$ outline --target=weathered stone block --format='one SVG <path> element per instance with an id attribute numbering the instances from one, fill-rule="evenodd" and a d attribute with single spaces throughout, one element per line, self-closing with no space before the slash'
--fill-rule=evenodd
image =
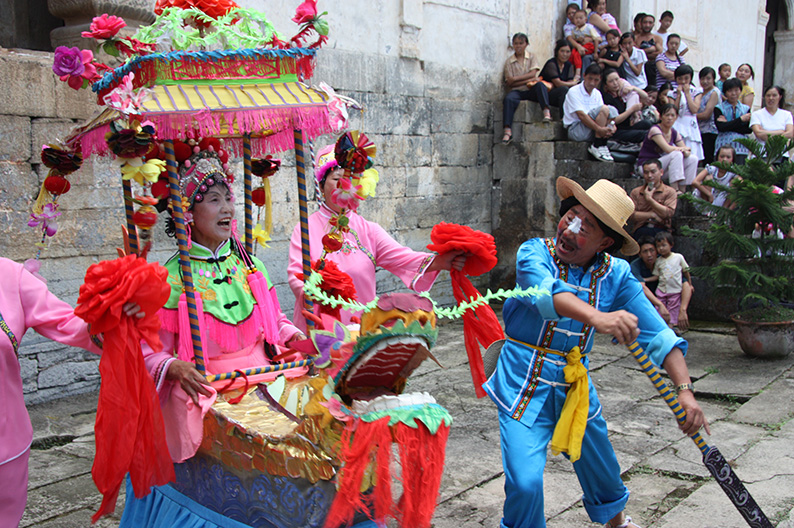
<path id="1" fill-rule="evenodd" d="M 20 357 L 19 360 L 21 371 L 21 376 L 23 384 L 23 393 L 30 393 L 36 391 L 38 387 L 37 381 L 38 373 L 38 367 L 36 359 Z"/>
<path id="2" fill-rule="evenodd" d="M 542 123 L 530 123 L 522 125 L 522 136 L 520 140 L 525 143 L 546 142 L 563 139 L 564 130 L 561 123 L 556 122 Z M 515 129 L 519 128 L 517 125 L 512 128 Z"/>
<path id="3" fill-rule="evenodd" d="M 385 92 L 388 94 L 398 94 L 408 96 L 415 96 L 420 97 L 424 95 L 425 79 L 425 75 L 421 61 L 410 58 L 401 58 L 397 59 L 389 59 L 386 63 Z M 403 37 L 401 34 L 401 44 Z M 408 55 L 403 55 L 403 57 L 408 57 Z"/>
<path id="4" fill-rule="evenodd" d="M 430 99 L 431 119 L 431 130 L 435 133 L 457 133 L 486 132 L 489 128 L 489 120 L 491 115 L 492 107 L 491 103 L 482 103 L 470 100 Z"/>
<path id="5" fill-rule="evenodd" d="M 27 211 L 29 205 L 38 192 L 38 178 L 27 163 L 10 161 L 0 161 L 0 211 Z"/>
<path id="6" fill-rule="evenodd" d="M 383 95 L 371 93 L 359 93 L 351 96 L 359 100 L 365 108 L 366 117 L 365 132 L 375 134 L 396 134 L 425 136 L 429 134 L 428 111 L 428 102 L 426 98 L 406 97 L 391 95 Z"/>
<path id="7" fill-rule="evenodd" d="M 490 167 L 486 166 L 475 166 L 471 167 L 439 167 L 438 172 L 438 178 L 442 185 L 443 193 L 445 199 L 452 195 L 457 195 L 461 194 L 477 196 L 485 195 L 489 194 L 492 179 Z"/>
<path id="8" fill-rule="evenodd" d="M 332 50 L 320 49 L 317 55 L 317 67 L 312 81 L 316 83 L 324 81 L 342 94 L 349 95 L 345 92 L 368 92 L 383 93 L 386 87 L 385 82 L 387 70 L 386 65 L 387 59 L 381 55 L 373 54 L 366 55 L 366 59 L 362 60 L 362 54 L 336 49 Z"/>
<path id="9" fill-rule="evenodd" d="M 493 161 L 493 178 L 495 181 L 504 180 L 522 180 L 527 177 L 528 163 L 528 156 L 526 151 L 522 148 L 516 148 L 512 145 L 504 146 L 500 144 L 494 148 Z"/>
<path id="10" fill-rule="evenodd" d="M 567 141 L 557 141 L 555 144 L 554 158 L 558 160 L 578 160 L 582 161 L 591 159 L 589 156 L 588 150 L 589 143 L 585 142 Z"/>
<path id="11" fill-rule="evenodd" d="M 43 144 L 49 144 L 59 140 L 63 140 L 75 125 L 75 122 L 69 119 L 38 118 L 31 121 L 31 139 L 30 143 L 31 159 L 31 163 L 40 163 L 40 150 Z M 84 163 L 84 167 L 92 163 L 91 161 Z M 80 172 L 85 171 L 83 167 Z"/>
<path id="12" fill-rule="evenodd" d="M 493 145 L 492 138 L 490 134 L 483 133 L 478 135 L 478 146 L 477 165 L 486 165 L 491 166 L 493 161 Z"/>
<path id="13" fill-rule="evenodd" d="M 93 361 L 59 363 L 49 368 L 40 371 L 38 379 L 38 387 L 42 389 L 65 386 L 69 385 L 75 382 L 93 381 L 100 379 L 98 368 L 99 358 Z"/>
<path id="14" fill-rule="evenodd" d="M 476 165 L 479 146 L 479 137 L 475 134 L 435 134 L 433 137 L 433 163 L 440 166 L 446 165 L 469 166 Z"/>
<path id="15" fill-rule="evenodd" d="M 9 161 L 13 162 L 26 161 L 30 158 L 31 149 L 30 146 L 31 122 L 29 118 L 25 117 L 9 115 L 0 115 L 0 161 Z"/>
<path id="16" fill-rule="evenodd" d="M 436 176 L 437 170 L 430 167 L 411 167 L 406 170 L 406 184 L 405 195 L 408 197 L 422 197 L 433 196 L 441 193 L 441 185 Z"/>

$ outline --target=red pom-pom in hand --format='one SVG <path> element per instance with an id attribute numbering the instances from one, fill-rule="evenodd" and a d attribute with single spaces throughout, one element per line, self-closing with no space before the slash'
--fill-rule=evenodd
<path id="1" fill-rule="evenodd" d="M 427 248 L 440 254 L 455 250 L 465 251 L 468 255 L 462 271 L 467 276 L 478 276 L 488 272 L 496 265 L 497 261 L 495 241 L 492 235 L 461 225 L 443 222 L 434 226 L 431 233 L 432 244 L 428 245 Z"/>

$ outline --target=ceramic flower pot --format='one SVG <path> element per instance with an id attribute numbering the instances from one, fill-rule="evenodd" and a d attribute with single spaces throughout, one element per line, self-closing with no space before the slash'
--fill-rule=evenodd
<path id="1" fill-rule="evenodd" d="M 64 20 L 65 25 L 53 30 L 50 35 L 53 48 L 60 46 L 88 48 L 94 45 L 93 41 L 82 37 L 81 32 L 88 31 L 93 18 L 105 13 L 123 18 L 127 24 L 129 31 L 133 32 L 139 26 L 143 24 L 149 24 L 155 20 L 154 10 L 155 0 L 48 0 L 48 8 L 51 14 Z"/>
<path id="2" fill-rule="evenodd" d="M 787 356 L 794 351 L 794 321 L 772 322 L 756 322 L 743 320 L 732 314 L 731 319 L 736 326 L 738 341 L 744 353 L 752 357 L 767 359 L 779 359 Z"/>

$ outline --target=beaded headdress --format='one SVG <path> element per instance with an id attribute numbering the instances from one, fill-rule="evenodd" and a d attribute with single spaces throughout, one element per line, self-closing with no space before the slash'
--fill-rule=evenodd
<path id="1" fill-rule="evenodd" d="M 230 190 L 233 179 L 226 171 L 218 154 L 213 150 L 199 150 L 183 163 L 179 171 L 179 184 L 183 196 L 191 205 L 197 202 L 201 202 L 208 189 L 217 183 L 224 183 Z"/>

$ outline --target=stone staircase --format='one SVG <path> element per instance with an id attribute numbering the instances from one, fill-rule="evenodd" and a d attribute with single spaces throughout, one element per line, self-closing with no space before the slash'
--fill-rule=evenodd
<path id="1" fill-rule="evenodd" d="M 513 128 L 513 143 L 505 146 L 500 143 L 504 128 L 500 119 L 494 123 L 494 176 L 492 200 L 492 227 L 499 251 L 499 263 L 491 273 L 491 288 L 512 288 L 515 283 L 515 255 L 520 244 L 533 237 L 554 235 L 559 218 L 557 212 L 559 205 L 555 185 L 558 176 L 568 177 L 586 188 L 599 179 L 607 179 L 621 186 L 628 193 L 643 181 L 632 176 L 633 164 L 597 162 L 587 151 L 588 144 L 568 141 L 557 109 L 552 109 L 553 123 L 542 123 L 542 111 L 537 103 L 525 102 L 516 113 Z M 712 220 L 701 214 L 688 202 L 679 200 L 673 222 L 676 252 L 683 254 L 690 266 L 709 265 L 710 261 L 698 240 L 681 235 L 681 228 L 706 229 Z M 697 319 L 724 320 L 734 309 L 720 305 L 714 306 L 708 284 L 694 277 L 695 294 L 690 305 L 690 316 Z M 501 108 L 497 108 L 495 115 L 501 117 Z"/>

